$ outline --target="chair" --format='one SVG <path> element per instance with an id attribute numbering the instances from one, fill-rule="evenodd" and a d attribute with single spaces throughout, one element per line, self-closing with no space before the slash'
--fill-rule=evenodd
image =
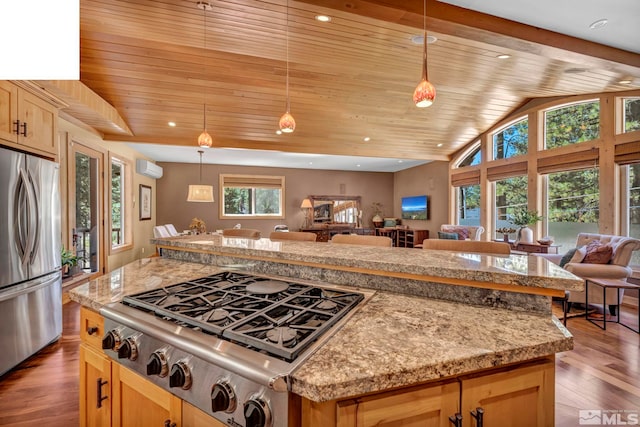
<path id="1" fill-rule="evenodd" d="M 470 240 L 479 241 L 483 232 L 485 231 L 484 227 L 480 226 L 462 225 L 442 224 L 439 231 L 450 233 L 458 233 L 458 240 Z"/>
<path id="2" fill-rule="evenodd" d="M 171 235 L 168 229 L 163 225 L 159 225 L 161 226 L 154 226 L 153 229 L 154 238 L 167 237 L 171 237 Z"/>
<path id="3" fill-rule="evenodd" d="M 461 240 L 437 239 L 425 239 L 423 242 L 423 249 L 452 251 L 461 252 L 483 253 L 499 255 L 511 255 L 511 248 L 508 243 L 500 242 L 487 242 L 483 241 Z"/>
<path id="4" fill-rule="evenodd" d="M 261 237 L 261 232 L 255 229 L 241 228 L 234 228 L 230 229 L 224 229 L 222 233 L 223 237 L 242 237 L 258 239 Z"/>
<path id="5" fill-rule="evenodd" d="M 640 249 L 640 240 L 628 237 L 593 233 L 579 233 L 577 237 L 576 248 L 585 246 L 592 241 L 598 240 L 605 244 L 610 244 L 613 249 L 613 255 L 611 261 L 607 264 L 593 264 L 578 262 L 568 262 L 562 268 L 582 278 L 590 277 L 594 278 L 627 279 L 632 274 L 632 270 L 628 267 L 633 251 Z M 618 301 L 615 293 L 619 292 L 619 302 L 623 300 L 624 289 L 606 289 L 606 302 L 613 302 Z M 586 303 L 586 298 L 585 292 L 571 291 L 568 300 L 569 304 L 574 303 Z M 563 254 L 535 254 L 559 265 Z M 594 292 L 589 295 L 589 303 L 602 304 L 602 292 Z M 610 314 L 615 315 L 616 311 L 616 305 L 609 305 Z"/>
<path id="6" fill-rule="evenodd" d="M 170 236 L 178 236 L 181 234 L 177 232 L 177 231 L 173 224 L 165 224 L 164 226 L 167 230 Z"/>
<path id="7" fill-rule="evenodd" d="M 367 245 L 371 246 L 392 247 L 392 239 L 388 237 L 384 236 L 358 235 L 346 234 L 336 234 L 330 241 L 330 243 L 344 244 Z"/>
<path id="8" fill-rule="evenodd" d="M 275 231 L 270 233 L 269 240 L 281 240 L 304 241 L 310 241 L 315 242 L 317 239 L 317 235 L 312 232 L 289 232 Z"/>

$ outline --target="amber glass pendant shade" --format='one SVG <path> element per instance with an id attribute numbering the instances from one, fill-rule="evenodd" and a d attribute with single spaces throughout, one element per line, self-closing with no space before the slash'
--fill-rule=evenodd
<path id="1" fill-rule="evenodd" d="M 209 135 L 205 128 L 205 130 L 199 135 L 198 139 L 198 143 L 199 147 L 204 148 L 210 148 L 212 145 L 213 140 L 210 134 Z"/>
<path id="2" fill-rule="evenodd" d="M 432 105 L 435 100 L 436 94 L 436 90 L 434 86 L 425 78 L 418 84 L 418 85 L 414 91 L 413 96 L 413 100 L 416 106 L 422 108 L 428 107 Z"/>
<path id="3" fill-rule="evenodd" d="M 279 127 L 282 132 L 287 133 L 291 133 L 295 130 L 296 124 L 296 123 L 292 115 L 287 111 L 281 117 L 279 121 Z"/>

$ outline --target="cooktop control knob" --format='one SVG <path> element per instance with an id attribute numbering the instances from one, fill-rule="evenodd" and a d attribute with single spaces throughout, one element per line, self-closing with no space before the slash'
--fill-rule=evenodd
<path id="1" fill-rule="evenodd" d="M 121 337 L 118 331 L 114 329 L 110 331 L 103 337 L 102 342 L 102 349 L 109 350 L 117 351 L 120 345 L 121 341 Z"/>
<path id="2" fill-rule="evenodd" d="M 225 412 L 232 413 L 236 408 L 237 403 L 235 393 L 233 389 L 227 381 L 220 380 L 213 386 L 211 394 L 211 404 L 212 412 Z"/>
<path id="3" fill-rule="evenodd" d="M 191 373 L 189 368 L 185 362 L 181 360 L 177 362 L 172 366 L 170 374 L 169 382 L 170 388 L 179 387 L 185 390 L 187 390 L 191 387 L 192 383 L 192 378 Z"/>
<path id="4" fill-rule="evenodd" d="M 269 406 L 262 398 L 257 397 L 253 397 L 244 403 L 244 416 L 246 424 L 246 427 L 270 427 L 272 424 L 271 412 Z"/>
<path id="5" fill-rule="evenodd" d="M 138 358 L 138 350 L 137 345 L 132 337 L 127 337 L 122 343 L 117 350 L 118 354 L 118 359 L 128 359 L 134 361 Z"/>
<path id="6" fill-rule="evenodd" d="M 169 371 L 167 359 L 165 352 L 161 350 L 156 350 L 158 351 L 153 352 L 149 358 L 147 365 L 147 375 L 156 375 L 160 377 L 166 377 Z"/>

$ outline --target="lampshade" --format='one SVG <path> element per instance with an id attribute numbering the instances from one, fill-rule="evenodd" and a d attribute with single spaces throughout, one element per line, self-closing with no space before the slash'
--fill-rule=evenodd
<path id="1" fill-rule="evenodd" d="M 207 185 L 198 184 L 196 185 L 189 185 L 187 201 L 190 202 L 214 202 L 213 191 L 213 186 Z M 200 169 L 199 173 L 200 175 L 199 182 L 203 181 L 202 180 L 202 156 L 204 152 L 202 150 L 198 150 L 200 157 Z"/>
<path id="2" fill-rule="evenodd" d="M 292 133 L 295 129 L 296 124 L 294 119 L 292 115 L 287 111 L 281 117 L 279 121 L 279 126 L 281 131 L 285 133 Z"/>
<path id="3" fill-rule="evenodd" d="M 213 186 L 207 185 L 189 185 L 187 201 L 192 202 L 214 202 L 213 191 Z"/>
<path id="4" fill-rule="evenodd" d="M 301 208 L 304 209 L 308 208 L 309 209 L 313 208 L 312 204 L 310 200 L 311 199 L 305 198 L 307 199 L 304 199 L 301 205 Z"/>

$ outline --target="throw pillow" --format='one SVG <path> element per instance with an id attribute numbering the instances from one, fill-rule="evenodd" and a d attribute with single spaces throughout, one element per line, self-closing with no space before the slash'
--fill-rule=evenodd
<path id="1" fill-rule="evenodd" d="M 565 265 L 570 262 L 570 261 L 574 256 L 578 248 L 572 248 L 574 249 L 569 249 L 562 257 L 560 261 L 559 266 L 564 268 Z"/>
<path id="2" fill-rule="evenodd" d="M 605 244 L 598 240 L 590 241 L 586 246 L 586 254 L 581 263 L 604 264 L 608 264 L 611 260 L 613 253 L 613 249 L 611 245 Z"/>
<path id="3" fill-rule="evenodd" d="M 469 230 L 465 227 L 458 227 L 455 226 L 451 227 L 444 227 L 442 231 L 444 232 L 455 233 L 458 235 L 458 240 L 465 240 L 470 237 L 469 236 Z"/>
<path id="4" fill-rule="evenodd" d="M 458 240 L 458 234 L 453 232 L 442 232 L 438 231 L 438 237 L 439 239 L 443 239 Z"/>

